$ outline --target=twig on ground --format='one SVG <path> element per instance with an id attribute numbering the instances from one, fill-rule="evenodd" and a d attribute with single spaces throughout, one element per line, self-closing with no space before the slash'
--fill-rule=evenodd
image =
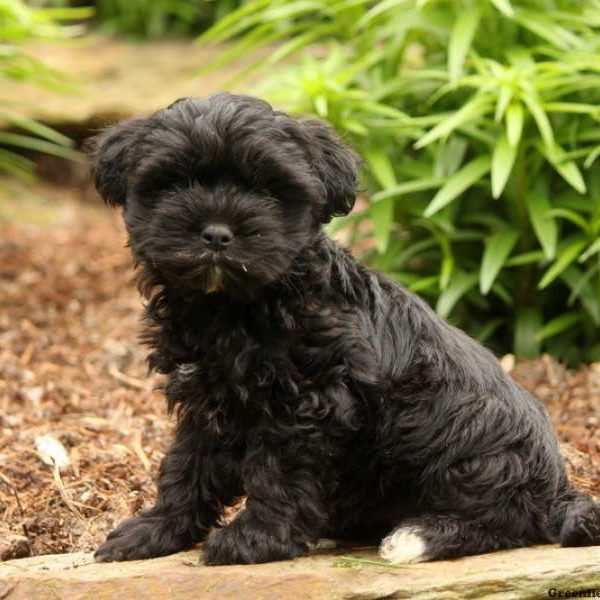
<path id="1" fill-rule="evenodd" d="M 149 387 L 147 381 L 143 381 L 127 375 L 118 370 L 118 369 L 114 363 L 110 363 L 108 367 L 108 374 L 116 380 L 129 386 L 133 388 L 142 390 L 147 391 Z"/>

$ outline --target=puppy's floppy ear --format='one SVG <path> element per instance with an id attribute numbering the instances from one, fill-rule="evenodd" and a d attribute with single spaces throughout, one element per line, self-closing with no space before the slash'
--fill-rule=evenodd
<path id="1" fill-rule="evenodd" d="M 330 221 L 332 217 L 345 215 L 349 213 L 355 203 L 361 161 L 355 152 L 342 141 L 330 125 L 322 121 L 314 119 L 309 119 L 301 121 L 309 133 L 315 146 L 315 157 L 313 165 L 324 185 L 326 192 L 326 203 L 321 214 L 321 222 L 326 223 Z"/>
<path id="2" fill-rule="evenodd" d="M 96 188 L 106 203 L 112 206 L 124 205 L 127 194 L 127 181 L 132 165 L 132 154 L 137 135 L 146 119 L 137 118 L 124 121 L 107 129 L 93 138 L 86 144 L 86 148 L 91 157 L 94 181 Z"/>

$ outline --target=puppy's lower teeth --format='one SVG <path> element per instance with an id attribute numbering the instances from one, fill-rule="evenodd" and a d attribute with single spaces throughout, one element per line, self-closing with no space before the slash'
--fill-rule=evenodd
<path id="1" fill-rule="evenodd" d="M 242 264 L 242 268 L 244 272 L 248 272 L 248 269 L 245 264 Z"/>

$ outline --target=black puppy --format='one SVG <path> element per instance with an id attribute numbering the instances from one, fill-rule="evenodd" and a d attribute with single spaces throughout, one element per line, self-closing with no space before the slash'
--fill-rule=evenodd
<path id="1" fill-rule="evenodd" d="M 290 558 L 302 554 L 320 537 L 381 540 L 381 557 L 396 563 L 439 559 L 556 541 L 568 546 L 600 544 L 600 508 L 570 486 L 549 419 L 542 405 L 507 377 L 493 356 L 469 337 L 440 320 L 423 301 L 385 277 L 359 265 L 322 232 L 322 224 L 349 211 L 354 203 L 359 161 L 326 124 L 315 120 L 295 120 L 255 98 L 223 93 L 204 99 L 183 99 L 149 117 L 125 121 L 97 137 L 93 154 L 96 187 L 108 204 L 121 205 L 142 292 L 147 298 L 145 342 L 151 347 L 150 367 L 168 375 L 167 405 L 178 414 L 177 436 L 160 469 L 157 504 L 113 531 L 94 556 L 103 561 L 136 559 L 173 553 L 204 540 L 204 558 L 209 564 L 251 563 Z M 247 495 L 246 507 L 229 526 L 220 524 L 222 510 Z"/>

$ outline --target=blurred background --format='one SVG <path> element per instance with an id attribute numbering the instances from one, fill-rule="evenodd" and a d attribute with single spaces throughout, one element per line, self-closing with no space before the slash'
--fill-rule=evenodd
<path id="1" fill-rule="evenodd" d="M 156 469 L 168 443 L 171 428 L 155 378 L 146 378 L 143 349 L 137 343 L 141 303 L 135 290 L 120 216 L 106 209 L 90 186 L 89 171 L 82 149 L 87 138 L 112 121 L 162 108 L 180 96 L 200 96 L 224 89 L 260 95 L 282 110 L 327 119 L 365 160 L 362 191 L 353 214 L 332 223 L 328 230 L 363 262 L 379 269 L 426 299 L 441 316 L 492 348 L 512 375 L 545 402 L 559 434 L 576 485 L 592 493 L 600 491 L 600 303 L 600 49 L 600 0 L 6 0 L 0 0 L 0 560 L 35 554 L 89 550 L 120 520 L 152 502 Z"/>

